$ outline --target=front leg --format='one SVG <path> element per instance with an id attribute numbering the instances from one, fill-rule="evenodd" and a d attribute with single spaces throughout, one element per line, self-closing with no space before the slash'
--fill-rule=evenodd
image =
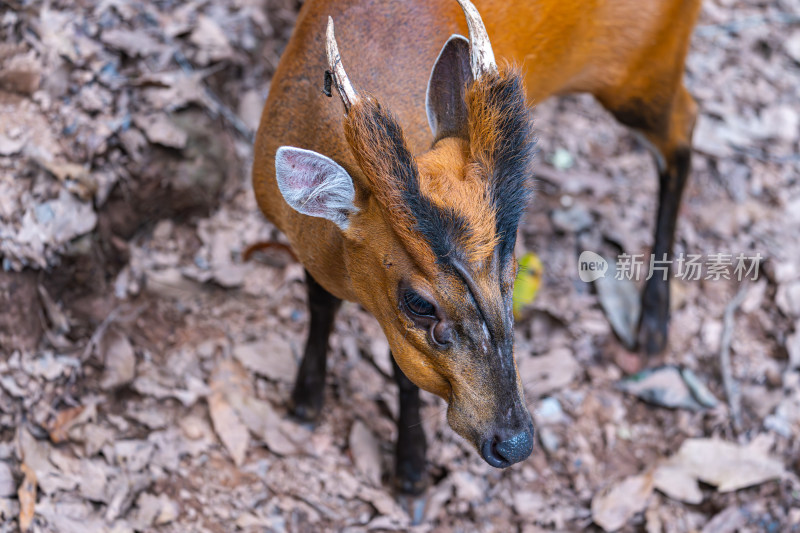
<path id="1" fill-rule="evenodd" d="M 666 255 L 670 262 L 673 258 L 673 246 L 676 226 L 682 194 L 689 174 L 691 153 L 688 144 L 677 148 L 673 154 L 668 154 L 666 169 L 661 170 L 659 201 L 654 244 L 652 253 L 655 259 L 660 260 Z M 648 355 L 653 355 L 662 352 L 667 344 L 670 304 L 670 292 L 669 283 L 670 268 L 666 280 L 661 273 L 656 273 L 646 282 L 643 294 L 639 328 L 639 343 Z"/>
<path id="2" fill-rule="evenodd" d="M 673 76 L 680 76 L 683 70 L 681 57 L 679 64 L 666 62 L 653 67 L 662 70 L 658 76 L 650 76 L 627 85 L 628 92 L 621 93 L 617 90 L 598 96 L 605 107 L 611 111 L 620 122 L 644 134 L 654 152 L 659 172 L 659 193 L 655 235 L 652 256 L 655 260 L 662 261 L 666 253 L 667 261 L 671 261 L 677 221 L 683 192 L 689 176 L 691 157 L 691 140 L 697 113 L 697 105 L 684 86 Z M 647 281 L 643 292 L 638 334 L 638 346 L 648 355 L 656 355 L 666 348 L 669 319 L 669 271 L 666 280 L 660 272 L 654 272 L 652 277 Z M 675 90 L 671 100 L 666 100 L 668 94 L 655 89 L 647 91 L 651 83 L 659 84 L 658 89 L 674 86 Z"/>
<path id="3" fill-rule="evenodd" d="M 323 406 L 328 342 L 336 312 L 341 304 L 341 300 L 330 294 L 315 281 L 307 270 L 305 274 L 308 293 L 308 303 L 310 314 L 310 327 L 303 358 L 299 368 L 291 398 L 291 411 L 299 419 L 309 422 L 314 421 L 318 416 Z"/>
<path id="4" fill-rule="evenodd" d="M 392 356 L 394 375 L 399 391 L 399 403 L 398 432 L 396 455 L 395 486 L 401 492 L 407 494 L 419 494 L 427 487 L 426 468 L 426 457 L 427 445 L 425 435 L 420 416 L 420 405 L 419 388 L 408 379 L 399 367 Z"/>

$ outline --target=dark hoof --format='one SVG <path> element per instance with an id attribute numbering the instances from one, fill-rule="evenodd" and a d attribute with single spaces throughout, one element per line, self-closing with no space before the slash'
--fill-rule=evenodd
<path id="1" fill-rule="evenodd" d="M 396 464 L 396 471 L 393 480 L 393 484 L 396 491 L 401 494 L 410 495 L 418 495 L 425 491 L 428 486 L 428 482 L 426 464 L 423 456 L 421 457 L 400 457 Z"/>
<path id="2" fill-rule="evenodd" d="M 306 423 L 315 423 L 319 416 L 319 411 L 311 408 L 309 406 L 301 405 L 300 406 L 290 405 L 290 412 L 294 418 L 301 422 Z"/>
<path id="3" fill-rule="evenodd" d="M 306 399 L 300 400 L 293 396 L 289 403 L 289 410 L 292 416 L 301 422 L 312 424 L 318 420 L 322 409 L 322 401 L 309 401 Z"/>
<path id="4" fill-rule="evenodd" d="M 403 495 L 415 496 L 423 493 L 427 489 L 428 485 L 427 481 L 424 477 L 416 476 L 415 478 L 407 477 L 402 477 L 396 476 L 394 479 L 394 487 L 397 492 Z"/>
<path id="5" fill-rule="evenodd" d="M 648 355 L 656 355 L 662 353 L 667 346 L 668 319 L 660 318 L 651 314 L 644 313 L 639 325 L 638 340 L 638 347 Z"/>

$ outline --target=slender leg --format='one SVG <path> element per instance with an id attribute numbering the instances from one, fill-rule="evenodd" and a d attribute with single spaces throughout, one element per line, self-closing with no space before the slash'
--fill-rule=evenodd
<path id="1" fill-rule="evenodd" d="M 682 194 L 689 174 L 691 153 L 688 145 L 678 147 L 667 161 L 666 168 L 660 172 L 659 204 L 656 222 L 655 238 L 652 253 L 655 259 L 660 260 L 666 255 L 669 261 L 673 260 L 673 247 L 677 220 Z M 662 273 L 656 273 L 646 282 L 642 298 L 642 308 L 640 317 L 638 343 L 650 355 L 659 353 L 665 348 L 667 341 L 670 302 L 669 275 L 665 281 Z"/>
<path id="2" fill-rule="evenodd" d="M 310 312 L 310 327 L 303 358 L 296 379 L 291 399 L 291 410 L 297 418 L 309 422 L 315 420 L 319 414 L 323 405 L 328 343 L 335 315 L 341 301 L 329 293 L 316 282 L 306 270 L 306 281 L 308 292 L 308 304 Z"/>
<path id="3" fill-rule="evenodd" d="M 419 494 L 424 490 L 427 484 L 426 473 L 426 456 L 427 444 L 420 416 L 420 407 L 419 388 L 407 378 L 392 357 L 395 378 L 399 391 L 399 408 L 398 431 L 396 454 L 395 485 L 400 492 L 408 494 Z"/>
<path id="4" fill-rule="evenodd" d="M 691 139 L 697 113 L 697 105 L 683 85 L 678 85 L 670 104 L 648 101 L 630 96 L 617 101 L 603 101 L 604 105 L 613 112 L 619 121 L 641 132 L 652 146 L 659 171 L 659 192 L 654 243 L 652 250 L 654 259 L 661 261 L 666 253 L 668 262 L 674 260 L 672 255 L 676 226 L 683 191 L 689 176 L 691 155 Z M 643 293 L 638 335 L 638 346 L 648 355 L 658 354 L 666 347 L 669 318 L 669 285 L 670 273 L 665 280 L 662 272 L 656 271 L 651 279 L 647 280 Z"/>

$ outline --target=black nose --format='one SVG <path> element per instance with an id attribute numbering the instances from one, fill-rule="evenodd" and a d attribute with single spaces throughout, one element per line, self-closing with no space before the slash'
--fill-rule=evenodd
<path id="1" fill-rule="evenodd" d="M 486 440 L 481 447 L 481 452 L 485 461 L 492 466 L 498 468 L 505 468 L 513 464 L 521 461 L 525 459 L 531 454 L 533 447 L 533 433 L 531 429 L 525 429 L 511 437 L 502 441 L 498 436 Z"/>

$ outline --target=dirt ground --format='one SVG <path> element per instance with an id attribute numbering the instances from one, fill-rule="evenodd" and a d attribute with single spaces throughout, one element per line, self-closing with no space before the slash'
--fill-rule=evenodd
<path id="1" fill-rule="evenodd" d="M 539 140 L 536 193 L 520 230 L 526 250 L 537 253 L 545 269 L 538 295 L 517 323 L 516 355 L 539 436 L 532 458 L 507 470 L 494 470 L 446 426 L 443 401 L 424 393 L 432 486 L 420 500 L 397 499 L 389 489 L 397 408 L 387 344 L 376 321 L 355 304 L 344 303 L 332 335 L 325 412 L 315 429 L 294 422 L 285 407 L 308 325 L 302 268 L 279 249 L 242 261 L 243 250 L 255 242 L 282 239 L 258 212 L 249 184 L 252 138 L 270 81 L 300 5 L 294 0 L 49 1 L 0 1 L 0 258 L 0 532 L 263 531 L 628 531 L 667 532 L 800 531 L 800 32 L 800 0 L 706 0 L 692 42 L 685 82 L 700 104 L 692 175 L 680 216 L 676 253 L 761 255 L 758 280 L 674 280 L 671 339 L 664 357 L 649 362 L 624 348 L 607 317 L 623 311 L 576 275 L 580 251 L 649 253 L 657 190 L 656 170 L 646 149 L 587 95 L 541 102 L 534 110 Z M 656 372 L 625 380 L 632 371 L 662 365 Z"/>

